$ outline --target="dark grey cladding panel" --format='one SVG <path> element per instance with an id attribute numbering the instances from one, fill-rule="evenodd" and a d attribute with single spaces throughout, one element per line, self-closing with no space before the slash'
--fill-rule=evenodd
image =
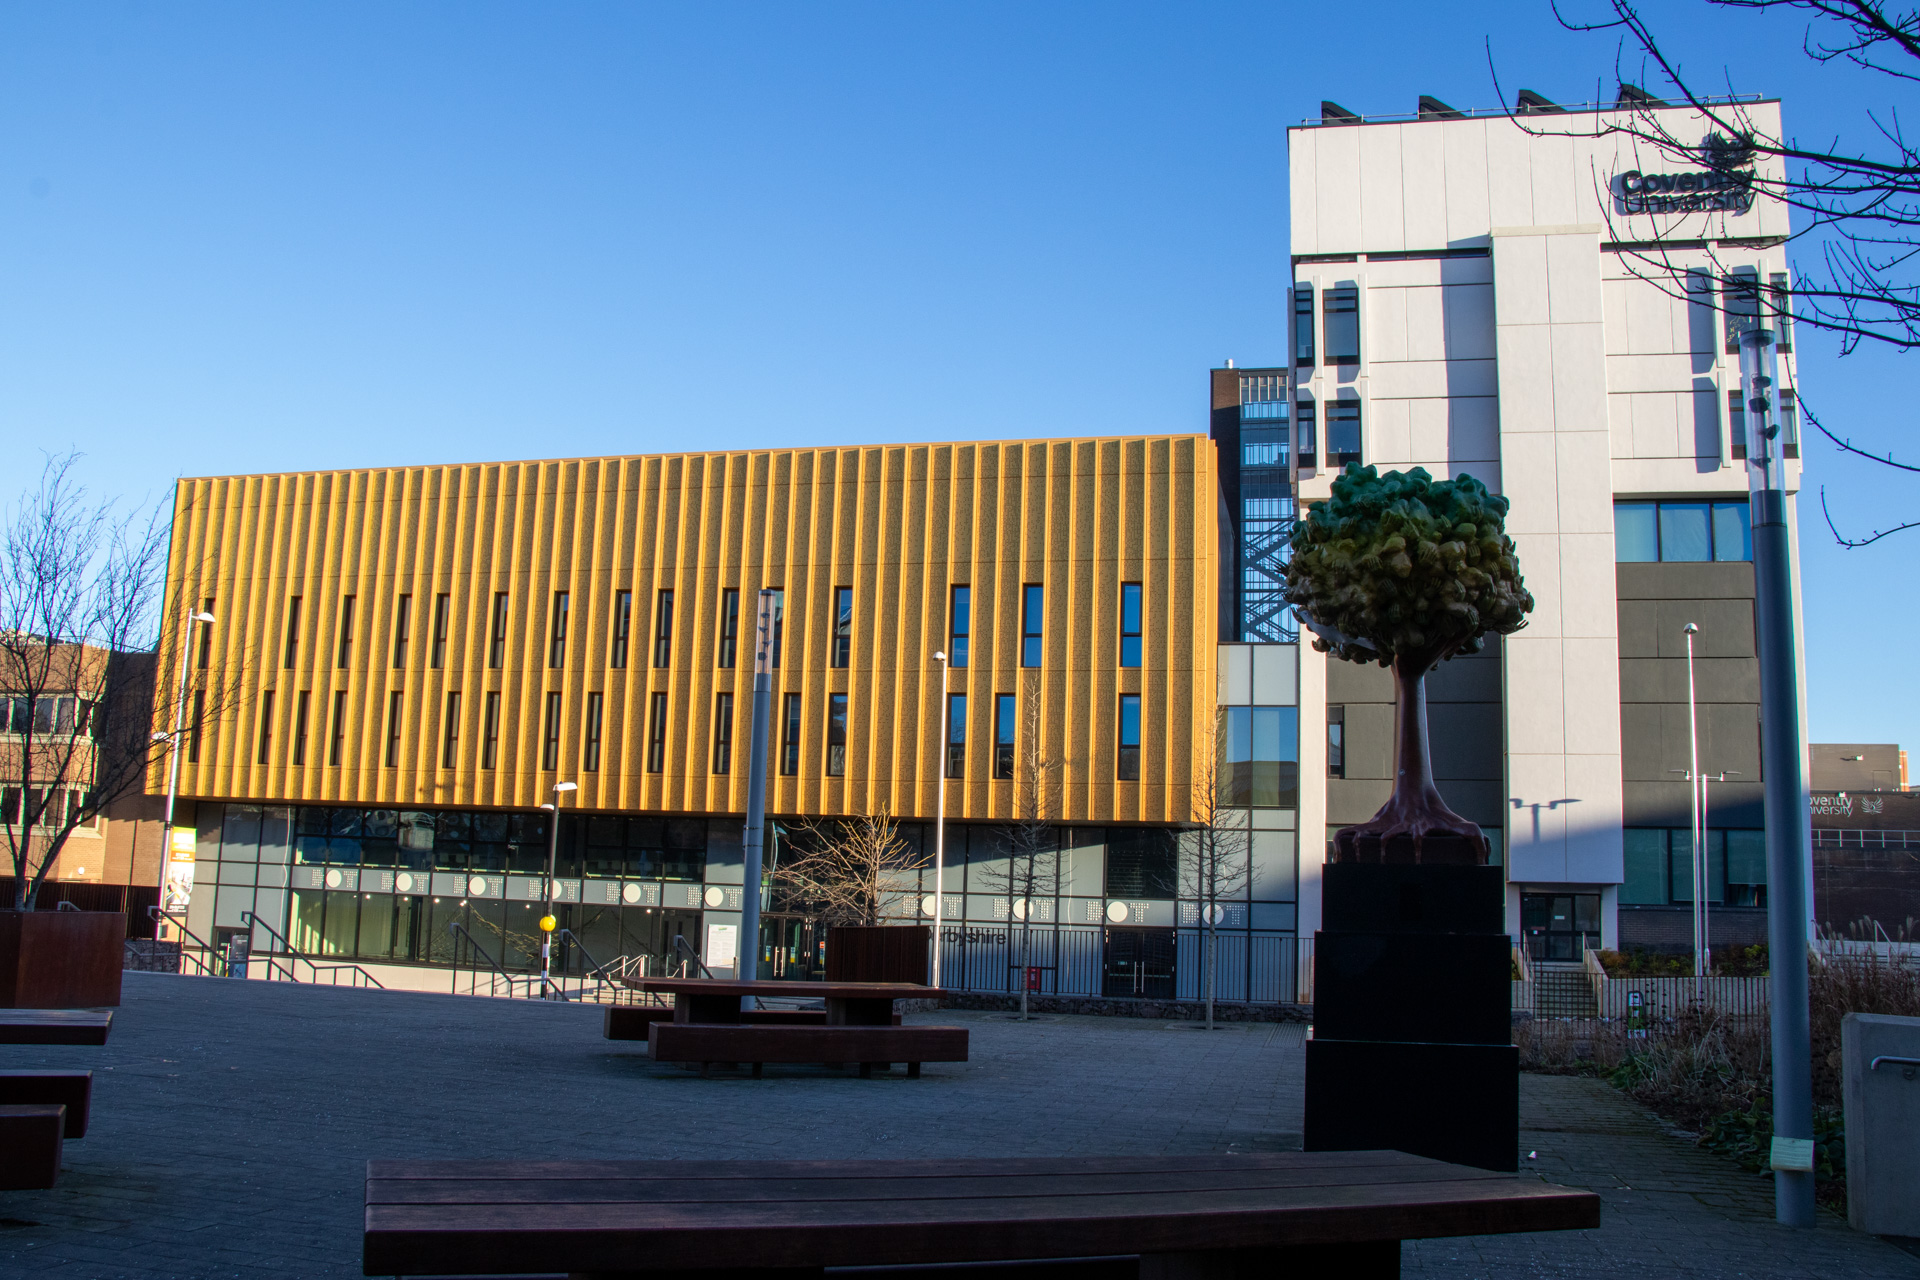
<path id="1" fill-rule="evenodd" d="M 1628 703 L 1621 707 L 1623 776 L 1628 781 L 1664 781 L 1689 768 L 1688 707 L 1683 703 Z M 1760 771 L 1758 707 L 1748 704 L 1709 704 L 1699 707 L 1700 766 L 1703 773 L 1714 774 L 1725 772 L 1736 774 L 1742 782 L 1762 780 Z"/>
<path id="2" fill-rule="evenodd" d="M 1454 779 L 1436 779 L 1436 787 L 1449 807 L 1462 816 L 1483 826 L 1499 829 L 1505 821 L 1505 784 L 1500 778 L 1488 780 Z"/>
<path id="3" fill-rule="evenodd" d="M 1348 704 L 1345 713 L 1345 776 L 1349 779 L 1391 779 L 1393 775 L 1393 740 L 1394 710 L 1392 705 L 1383 703 Z"/>
<path id="4" fill-rule="evenodd" d="M 1367 822 L 1387 800 L 1392 790 L 1391 783 L 1385 780 L 1328 779 L 1328 793 L 1327 822 L 1331 828 Z"/>
<path id="5" fill-rule="evenodd" d="M 1429 711 L 1429 732 L 1434 777 L 1439 780 L 1471 779 L 1499 782 L 1503 777 L 1503 741 L 1502 710 L 1498 703 L 1472 702 L 1431 705 Z"/>
<path id="6" fill-rule="evenodd" d="M 1622 563 L 1617 565 L 1617 595 L 1622 600 L 1678 600 L 1753 599 L 1754 581 L 1752 566 L 1749 562 L 1695 563 Z"/>
<path id="7" fill-rule="evenodd" d="M 1691 802 L 1685 781 L 1644 781 L 1628 779 L 1624 784 L 1624 825 L 1631 827 L 1664 827 L 1687 828 L 1691 821 Z M 1712 783 L 1708 817 L 1711 827 L 1759 828 L 1764 826 L 1764 787 L 1756 782 Z"/>
<path id="8" fill-rule="evenodd" d="M 1395 695 L 1392 676 L 1388 670 L 1373 664 L 1356 664 L 1328 656 L 1326 661 L 1327 681 L 1327 701 L 1329 705 L 1376 702 L 1393 703 Z"/>
<path id="9" fill-rule="evenodd" d="M 1482 654 L 1457 657 L 1438 666 L 1427 678 L 1427 695 L 1429 703 L 1452 702 L 1499 703 L 1502 697 L 1501 668 L 1497 645 L 1490 640 L 1488 647 Z"/>
<path id="10" fill-rule="evenodd" d="M 1684 660 L 1686 653 L 1685 625 L 1692 623 L 1700 628 L 1693 641 L 1696 660 L 1702 657 L 1754 657 L 1756 650 L 1752 600 L 1690 599 L 1686 600 L 1621 601 L 1618 607 L 1621 658 L 1663 658 Z"/>
<path id="11" fill-rule="evenodd" d="M 1683 660 L 1640 658 L 1623 658 L 1620 663 L 1621 699 L 1623 703 L 1668 702 L 1685 702 L 1687 698 L 1687 666 Z M 1701 703 L 1758 703 L 1758 659 L 1737 659 L 1697 659 L 1695 663 L 1695 697 Z"/>

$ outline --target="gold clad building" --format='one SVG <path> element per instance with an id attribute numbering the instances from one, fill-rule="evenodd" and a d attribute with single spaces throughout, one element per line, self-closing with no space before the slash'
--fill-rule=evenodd
<path id="1" fill-rule="evenodd" d="M 1218 524 L 1214 445 L 1204 437 L 1182 435 L 640 456 L 189 479 L 178 483 L 170 564 L 169 626 L 194 607 L 219 619 L 194 636 L 195 683 L 241 689 L 226 719 L 195 725 L 179 786 L 197 816 L 198 871 L 187 927 L 210 944 L 351 960 L 389 984 L 446 986 L 446 963 L 525 967 L 544 886 L 552 785 L 568 780 L 558 857 L 563 920 L 594 962 L 643 955 L 674 964 L 676 934 L 698 949 L 738 915 L 752 696 L 750 634 L 759 590 L 782 593 L 767 798 L 776 858 L 787 818 L 891 812 L 911 842 L 928 846 L 945 764 L 947 923 L 1003 931 L 1015 913 L 1000 862 L 1030 722 L 1039 726 L 1038 754 L 1060 762 L 1058 892 L 1020 906 L 1020 916 L 1053 931 L 1135 929 L 1171 936 L 1177 925 L 1177 829 L 1189 821 L 1217 715 Z M 763 926 L 762 972 L 800 977 L 818 967 L 818 939 L 775 904 Z M 935 651 L 953 655 L 946 706 Z M 1123 952 L 1155 952 L 1155 939 L 1123 940 Z"/>

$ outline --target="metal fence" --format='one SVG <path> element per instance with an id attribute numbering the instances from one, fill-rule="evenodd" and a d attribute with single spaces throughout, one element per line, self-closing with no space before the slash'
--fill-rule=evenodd
<path id="1" fill-rule="evenodd" d="M 1034 994 L 1064 997 L 1197 1001 L 1205 998 L 1209 940 L 1203 932 L 1093 929 L 948 926 L 941 931 L 941 987 L 955 992 L 1016 994 L 1023 988 Z M 1212 954 L 1214 999 L 1228 1003 L 1287 1004 L 1312 1002 L 1311 940 L 1290 935 L 1221 931 L 1214 937 Z"/>

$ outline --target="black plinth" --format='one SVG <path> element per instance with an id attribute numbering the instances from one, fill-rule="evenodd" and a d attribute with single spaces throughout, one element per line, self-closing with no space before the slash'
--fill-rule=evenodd
<path id="1" fill-rule="evenodd" d="M 1316 934 L 1314 1030 L 1307 1047 L 1305 1149 L 1310 1151 L 1392 1149 L 1492 1170 L 1513 1171 L 1518 1157 L 1518 1064 L 1510 1028 L 1510 940 L 1504 930 L 1504 876 L 1498 867 L 1333 863 L 1323 870 L 1323 929 Z"/>

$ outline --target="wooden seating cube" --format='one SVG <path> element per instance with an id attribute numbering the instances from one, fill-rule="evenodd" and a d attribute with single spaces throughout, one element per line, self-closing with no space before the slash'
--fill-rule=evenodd
<path id="1" fill-rule="evenodd" d="M 52 1188 L 57 1180 L 61 1162 L 63 1133 L 66 1125 L 65 1108 L 62 1104 L 0 1105 L 0 1189 L 11 1190 Z"/>
<path id="2" fill-rule="evenodd" d="M 63 1104 L 65 1108 L 65 1139 L 79 1139 L 85 1136 L 89 1120 L 92 1071 L 81 1070 L 25 1069 L 21 1070 L 0 1070 L 0 1105 Z"/>

